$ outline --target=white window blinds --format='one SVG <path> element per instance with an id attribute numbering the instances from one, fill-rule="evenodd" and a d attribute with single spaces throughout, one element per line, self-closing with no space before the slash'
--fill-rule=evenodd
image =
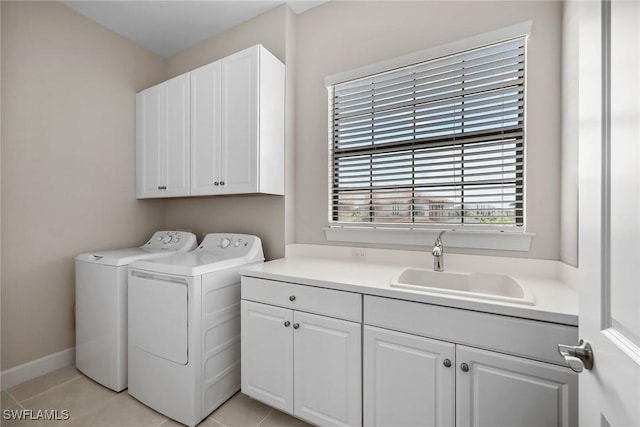
<path id="1" fill-rule="evenodd" d="M 448 224 L 499 227 L 518 227 L 524 224 L 524 187 L 525 37 L 508 41 L 329 86 L 330 140 L 331 145 L 329 218 L 332 225 L 378 225 L 387 224 L 421 226 Z"/>

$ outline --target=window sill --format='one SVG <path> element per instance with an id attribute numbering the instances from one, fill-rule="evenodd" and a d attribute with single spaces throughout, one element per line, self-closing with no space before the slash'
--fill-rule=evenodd
<path id="1" fill-rule="evenodd" d="M 327 241 L 344 242 L 422 246 L 432 246 L 435 239 L 442 230 L 418 230 L 386 228 L 342 227 L 323 227 Z M 472 230 L 474 231 L 444 229 L 448 232 L 443 238 L 447 247 L 517 251 L 529 251 L 531 242 L 536 233 L 516 231 Z"/>

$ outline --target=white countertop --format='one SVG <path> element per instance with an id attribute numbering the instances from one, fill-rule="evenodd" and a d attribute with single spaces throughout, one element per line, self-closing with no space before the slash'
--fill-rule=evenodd
<path id="1" fill-rule="evenodd" d="M 485 265 L 492 264 L 492 268 L 484 268 L 484 270 L 499 270 L 500 260 L 510 265 L 505 267 L 505 273 L 533 292 L 535 299 L 535 305 L 526 305 L 466 297 L 395 288 L 390 286 L 392 278 L 408 267 L 426 268 L 426 265 L 417 265 L 411 256 L 404 256 L 408 263 L 403 265 L 391 257 L 388 262 L 381 262 L 379 257 L 371 257 L 366 261 L 342 260 L 321 256 L 308 256 L 314 252 L 293 250 L 294 255 L 246 268 L 241 271 L 241 275 L 339 290 L 465 309 L 577 326 L 578 322 L 578 297 L 576 289 L 566 282 L 567 275 L 560 272 L 555 261 L 526 260 L 518 260 L 458 255 L 451 255 L 453 268 L 444 270 L 450 272 L 477 272 L 477 269 L 460 268 L 462 265 L 477 266 L 479 257 Z M 535 265 L 526 269 L 527 261 L 532 261 Z M 521 265 L 526 268 L 518 268 L 513 266 Z"/>

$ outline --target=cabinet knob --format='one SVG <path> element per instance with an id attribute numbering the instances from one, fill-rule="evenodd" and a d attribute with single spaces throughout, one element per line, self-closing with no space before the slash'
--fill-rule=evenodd
<path id="1" fill-rule="evenodd" d="M 447 358 L 448 359 L 444 359 L 443 364 L 446 368 L 450 368 L 452 365 L 451 360 Z"/>
<path id="2" fill-rule="evenodd" d="M 297 323 L 294 323 L 293 326 L 294 329 L 297 329 L 301 326 Z"/>
<path id="3" fill-rule="evenodd" d="M 225 184 L 224 180 L 223 182 L 222 180 L 220 183 L 221 186 L 224 186 Z"/>
<path id="4" fill-rule="evenodd" d="M 284 322 L 284 326 L 287 327 L 291 326 L 290 325 L 290 320 L 289 322 L 288 320 Z"/>
<path id="5" fill-rule="evenodd" d="M 469 371 L 469 367 L 467 363 L 463 363 L 460 365 L 460 369 L 464 372 L 468 372 Z"/>
<path id="6" fill-rule="evenodd" d="M 214 186 L 218 186 L 219 184 L 218 180 L 217 182 L 216 180 L 214 183 Z"/>
<path id="7" fill-rule="evenodd" d="M 296 297 L 293 295 L 292 294 L 289 298 L 289 300 L 293 302 L 294 300 L 295 302 Z"/>

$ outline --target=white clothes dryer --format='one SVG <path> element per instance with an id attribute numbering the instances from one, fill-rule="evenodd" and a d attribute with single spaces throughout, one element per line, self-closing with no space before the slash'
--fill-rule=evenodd
<path id="1" fill-rule="evenodd" d="M 193 427 L 240 389 L 240 269 L 264 261 L 261 240 L 255 236 L 240 234 L 213 234 L 207 235 L 198 248 L 193 251 L 159 259 L 136 261 L 129 267 L 129 394 L 153 409 L 183 424 Z"/>
<path id="2" fill-rule="evenodd" d="M 76 278 L 75 284 L 76 298 L 75 318 L 76 322 L 76 368 L 88 376 L 103 385 L 116 391 L 121 391 L 127 388 L 127 281 L 129 264 L 135 260 L 156 258 L 192 250 L 197 246 L 196 237 L 193 233 L 176 231 L 157 231 L 142 247 L 87 253 L 76 256 L 75 268 Z"/>

